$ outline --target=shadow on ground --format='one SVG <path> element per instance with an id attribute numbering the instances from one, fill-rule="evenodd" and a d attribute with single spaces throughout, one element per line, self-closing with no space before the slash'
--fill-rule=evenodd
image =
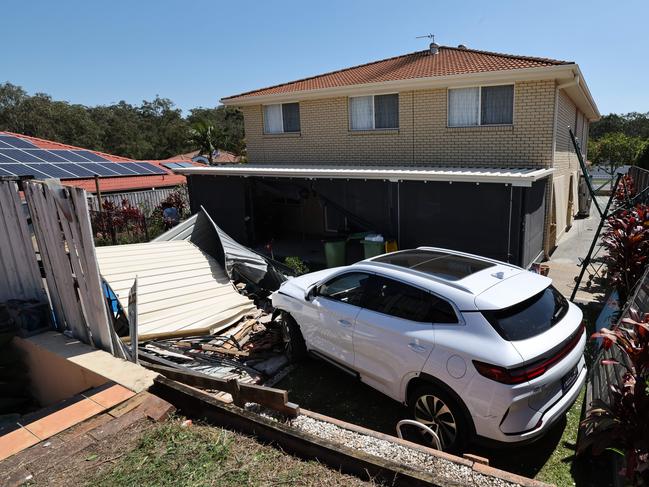
<path id="1" fill-rule="evenodd" d="M 407 408 L 367 386 L 348 374 L 324 362 L 316 360 L 306 360 L 275 386 L 288 391 L 290 400 L 307 409 L 387 434 L 396 435 L 395 426 L 398 421 L 408 417 Z M 531 444 L 523 446 L 505 446 L 496 448 L 473 445 L 469 447 L 469 451 L 488 458 L 492 466 L 531 478 L 536 477 L 546 464 L 557 464 L 556 481 L 553 472 L 543 472 L 543 478 L 563 486 L 566 476 L 571 477 L 577 486 L 605 486 L 612 485 L 606 472 L 596 468 L 600 462 L 598 459 L 573 462 L 575 446 L 574 439 L 566 440 L 564 433 L 566 422 L 565 418 L 554 425 L 545 437 Z M 579 415 L 579 405 L 576 405 L 570 414 Z"/>

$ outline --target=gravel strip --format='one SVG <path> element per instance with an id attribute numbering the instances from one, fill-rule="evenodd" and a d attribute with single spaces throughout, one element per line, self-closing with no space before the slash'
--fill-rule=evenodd
<path id="1" fill-rule="evenodd" d="M 403 465 L 441 477 L 447 478 L 450 483 L 484 487 L 515 487 L 519 485 L 497 478 L 483 475 L 473 471 L 470 467 L 454 463 L 402 445 L 345 429 L 333 424 L 302 415 L 287 421 L 275 412 L 261 408 L 257 405 L 249 404 L 246 408 L 274 421 L 281 421 L 293 427 L 323 439 L 331 441 Z"/>

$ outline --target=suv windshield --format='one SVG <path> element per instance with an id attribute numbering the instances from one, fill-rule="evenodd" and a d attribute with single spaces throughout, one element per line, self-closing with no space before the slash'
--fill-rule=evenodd
<path id="1" fill-rule="evenodd" d="M 538 294 L 526 300 L 511 307 L 494 311 L 482 311 L 483 315 L 503 338 L 510 341 L 524 340 L 538 335 L 550 329 L 564 317 L 568 309 L 568 302 L 554 287 L 550 286 Z"/>

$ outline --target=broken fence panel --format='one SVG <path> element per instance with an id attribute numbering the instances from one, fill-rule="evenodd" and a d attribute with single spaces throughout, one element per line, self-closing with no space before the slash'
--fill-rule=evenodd
<path id="1" fill-rule="evenodd" d="M 4 276 L 0 285 L 0 303 L 11 299 L 28 300 L 35 300 L 41 302 L 48 302 L 41 276 L 31 235 L 27 223 L 27 216 L 23 210 L 16 183 L 12 181 L 0 181 L 0 245 L 0 274 Z"/>
<path id="2" fill-rule="evenodd" d="M 138 320 L 137 297 L 138 278 L 136 274 L 133 285 L 129 291 L 128 302 L 128 317 L 130 341 L 130 357 L 132 362 L 138 363 Z"/>

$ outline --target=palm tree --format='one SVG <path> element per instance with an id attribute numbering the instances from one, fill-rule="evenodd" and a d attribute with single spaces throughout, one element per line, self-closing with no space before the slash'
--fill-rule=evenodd
<path id="1" fill-rule="evenodd" d="M 192 146 L 197 147 L 199 152 L 199 156 L 206 155 L 210 165 L 214 164 L 213 156 L 219 146 L 220 135 L 214 126 L 204 121 L 199 121 L 191 127 L 189 141 Z"/>

